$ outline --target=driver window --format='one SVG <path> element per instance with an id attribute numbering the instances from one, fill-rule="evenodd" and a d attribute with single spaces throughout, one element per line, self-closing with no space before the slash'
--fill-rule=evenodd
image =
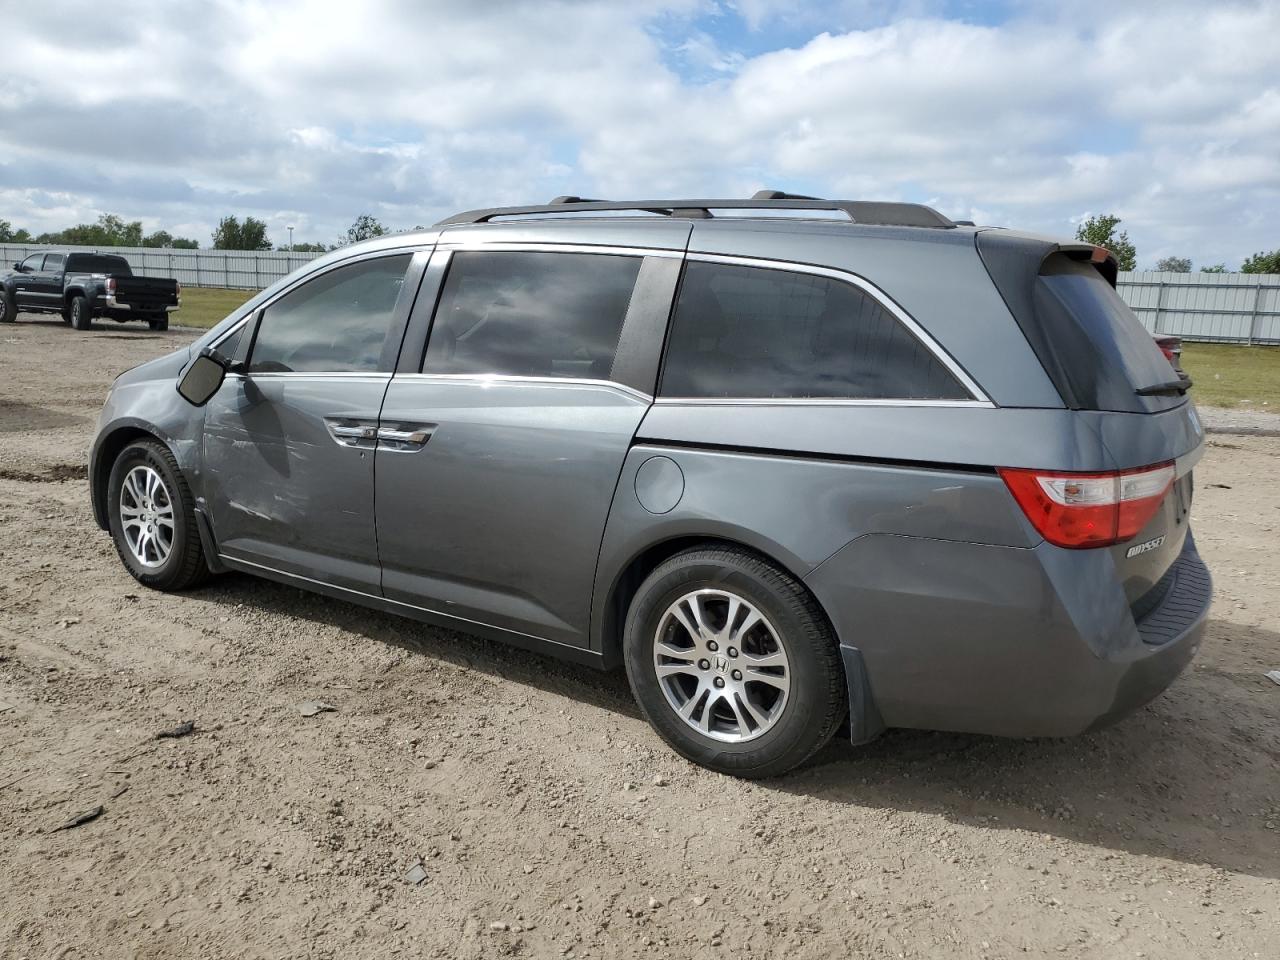
<path id="1" fill-rule="evenodd" d="M 42 253 L 27 257 L 21 264 L 21 270 L 24 272 L 36 272 L 41 270 L 41 266 L 45 255 Z"/>
<path id="2" fill-rule="evenodd" d="M 411 258 L 410 254 L 368 260 L 331 270 L 282 297 L 265 309 L 255 339 L 249 365 L 249 373 L 377 371 L 385 341 Z"/>

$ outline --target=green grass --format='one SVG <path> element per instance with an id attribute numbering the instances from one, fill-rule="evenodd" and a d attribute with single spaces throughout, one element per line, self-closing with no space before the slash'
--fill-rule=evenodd
<path id="1" fill-rule="evenodd" d="M 1184 342 L 1182 366 L 1194 381 L 1192 396 L 1199 405 L 1247 408 L 1280 413 L 1280 347 L 1268 347 Z"/>
<path id="2" fill-rule="evenodd" d="M 258 292 L 254 291 L 183 286 L 181 296 L 181 308 L 169 316 L 173 324 L 207 329 L 213 326 Z"/>

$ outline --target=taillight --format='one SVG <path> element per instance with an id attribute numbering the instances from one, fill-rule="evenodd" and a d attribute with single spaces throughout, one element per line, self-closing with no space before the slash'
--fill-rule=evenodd
<path id="1" fill-rule="evenodd" d="M 113 276 L 106 279 L 106 289 L 108 295 L 114 296 L 116 289 L 116 280 Z"/>
<path id="2" fill-rule="evenodd" d="M 1137 535 L 1155 515 L 1175 479 L 1175 464 L 1169 462 L 1134 470 L 1100 473 L 1063 473 L 1001 467 L 999 473 L 1026 516 L 1046 540 L 1055 545 L 1073 549 L 1099 547 L 1125 541 Z"/>
<path id="3" fill-rule="evenodd" d="M 1180 357 L 1182 350 L 1182 346 L 1180 338 L 1166 338 L 1158 342 L 1158 346 L 1170 364 L 1176 368 L 1180 365 Z"/>

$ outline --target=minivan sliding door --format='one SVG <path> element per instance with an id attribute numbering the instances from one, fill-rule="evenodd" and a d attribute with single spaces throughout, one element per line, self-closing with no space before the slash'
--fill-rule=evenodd
<path id="1" fill-rule="evenodd" d="M 389 386 L 380 421 L 376 476 L 377 528 L 385 597 L 436 613 L 566 645 L 585 647 L 597 554 L 620 469 L 638 425 L 651 404 L 661 342 L 681 263 L 680 252 L 615 251 L 605 248 L 475 248 L 450 251 L 441 246 L 434 255 L 406 345 L 407 351 L 432 273 L 444 275 L 423 361 L 406 371 L 404 361 Z"/>

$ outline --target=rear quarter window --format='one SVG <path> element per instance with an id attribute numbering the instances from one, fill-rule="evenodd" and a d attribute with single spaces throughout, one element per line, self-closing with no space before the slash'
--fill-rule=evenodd
<path id="1" fill-rule="evenodd" d="M 972 397 L 936 356 L 884 306 L 859 287 L 836 279 L 780 269 L 694 261 L 687 263 L 670 330 L 661 388 L 663 396 L 690 398 L 813 398 L 932 400 L 966 400 Z"/>

